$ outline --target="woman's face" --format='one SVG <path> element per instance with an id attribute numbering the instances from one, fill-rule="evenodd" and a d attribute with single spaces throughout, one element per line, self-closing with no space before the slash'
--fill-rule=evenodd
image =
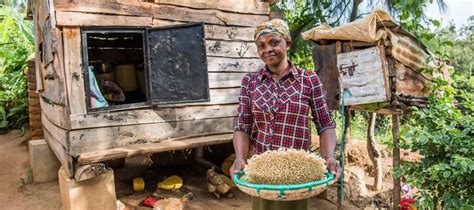
<path id="1" fill-rule="evenodd" d="M 280 36 L 270 33 L 260 35 L 256 41 L 257 50 L 260 57 L 264 62 L 266 64 L 269 66 L 275 67 L 279 65 L 281 62 L 286 61 L 286 54 L 289 49 L 291 43 L 286 41 L 285 39 Z"/>

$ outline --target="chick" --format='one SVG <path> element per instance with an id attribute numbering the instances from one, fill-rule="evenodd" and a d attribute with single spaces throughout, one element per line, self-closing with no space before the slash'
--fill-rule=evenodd
<path id="1" fill-rule="evenodd" d="M 208 170 L 206 174 L 207 180 L 207 187 L 209 192 L 214 194 L 217 198 L 220 198 L 222 194 L 225 198 L 230 198 L 234 197 L 234 195 L 231 191 L 231 189 L 236 186 L 235 185 L 227 176 L 215 172 L 215 167 L 212 167 L 212 168 Z"/>

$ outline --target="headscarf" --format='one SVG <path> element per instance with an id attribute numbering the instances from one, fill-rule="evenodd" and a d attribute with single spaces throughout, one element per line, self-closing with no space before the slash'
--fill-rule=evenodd
<path id="1" fill-rule="evenodd" d="M 291 38 L 288 25 L 287 24 L 284 20 L 278 19 L 273 19 L 259 25 L 256 29 L 255 31 L 254 38 L 255 42 L 259 37 L 259 36 L 267 33 L 272 33 L 282 37 L 283 38 L 287 41 L 291 41 Z"/>

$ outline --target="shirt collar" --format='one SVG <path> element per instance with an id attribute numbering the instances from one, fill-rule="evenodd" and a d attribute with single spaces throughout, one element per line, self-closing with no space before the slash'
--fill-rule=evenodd
<path id="1" fill-rule="evenodd" d="M 299 70 L 292 62 L 288 60 L 290 70 L 289 71 L 288 75 L 284 76 L 286 77 L 289 76 L 293 76 L 299 83 L 300 79 L 300 74 Z M 259 72 L 258 78 L 262 81 L 267 78 L 271 79 L 271 71 L 267 65 L 265 65 Z"/>

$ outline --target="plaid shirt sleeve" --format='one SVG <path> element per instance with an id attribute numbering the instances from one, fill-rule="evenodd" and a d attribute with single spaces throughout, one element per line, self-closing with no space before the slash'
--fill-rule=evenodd
<path id="1" fill-rule="evenodd" d="M 248 90 L 248 86 L 250 82 L 251 76 L 252 75 L 248 74 L 243 77 L 242 81 L 240 94 L 238 99 L 239 101 L 238 110 L 238 114 L 234 130 L 237 131 L 242 131 L 246 133 L 250 136 L 251 135 L 252 127 L 252 118 L 251 105 L 250 94 Z"/>
<path id="2" fill-rule="evenodd" d="M 315 123 L 318 134 L 319 135 L 324 131 L 331 128 L 335 128 L 335 124 L 331 117 L 330 112 L 327 106 L 322 90 L 322 84 L 319 78 L 316 73 L 312 72 L 309 78 L 311 83 L 311 92 L 310 105 L 312 113 L 314 123 Z"/>

